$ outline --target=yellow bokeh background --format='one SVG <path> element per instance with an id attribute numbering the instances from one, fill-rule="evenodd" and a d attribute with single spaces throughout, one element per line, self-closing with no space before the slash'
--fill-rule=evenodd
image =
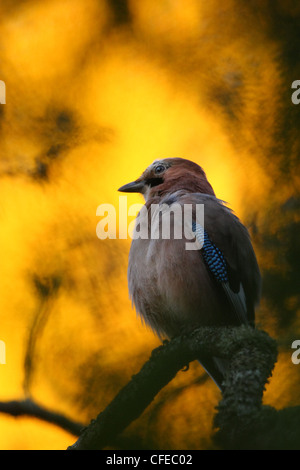
<path id="1" fill-rule="evenodd" d="M 285 184 L 280 192 L 273 191 L 278 164 L 267 156 L 276 143 L 275 131 L 281 112 L 279 90 L 286 87 L 278 58 L 281 41 L 268 33 L 266 8 L 262 7 L 258 22 L 253 11 L 230 0 L 223 5 L 218 2 L 139 0 L 124 2 L 104 0 L 57 0 L 17 2 L 6 0 L 0 4 L 0 79 L 6 83 L 6 105 L 0 105 L 1 146 L 0 151 L 0 247 L 1 269 L 0 298 L 0 338 L 6 344 L 6 365 L 0 365 L 0 401 L 30 398 L 49 409 L 86 424 L 102 410 L 143 364 L 159 341 L 136 317 L 128 297 L 126 273 L 130 240 L 99 240 L 96 235 L 96 209 L 101 204 L 113 204 L 118 210 L 119 198 L 118 187 L 137 178 L 154 159 L 166 157 L 184 157 L 195 161 L 204 168 L 217 196 L 228 202 L 245 224 L 255 212 L 258 230 L 264 227 L 270 193 L 278 205 L 293 195 L 294 186 Z M 126 449 L 126 444 L 165 448 L 211 448 L 212 418 L 221 395 L 198 364 L 192 364 L 188 372 L 182 372 L 162 391 L 140 419 L 133 423 L 114 446 Z M 64 449 L 75 441 L 75 437 L 53 425 L 31 418 L 15 418 L 0 414 L 0 449 Z M 282 352 L 265 395 L 265 402 L 279 408 L 292 404 L 299 381 L 299 373 L 291 362 L 289 352 Z M 270 334 L 277 334 L 277 325 L 264 299 L 257 318 Z M 256 248 L 261 268 L 272 266 L 274 255 L 263 253 L 258 243 Z M 142 202 L 140 195 L 128 195 L 128 205 Z"/>

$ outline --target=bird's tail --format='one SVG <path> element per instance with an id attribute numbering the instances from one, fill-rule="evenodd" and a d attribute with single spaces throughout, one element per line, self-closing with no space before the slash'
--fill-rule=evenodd
<path id="1" fill-rule="evenodd" d="M 198 359 L 200 363 L 216 384 L 222 393 L 224 390 L 224 382 L 225 376 L 228 366 L 228 362 L 227 360 L 215 357 L 205 358 L 202 357 L 201 359 Z"/>

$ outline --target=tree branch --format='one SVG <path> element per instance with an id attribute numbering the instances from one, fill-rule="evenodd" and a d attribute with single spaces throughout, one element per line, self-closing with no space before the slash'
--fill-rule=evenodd
<path id="1" fill-rule="evenodd" d="M 228 359 L 229 367 L 225 380 L 223 396 L 218 406 L 218 412 L 215 417 L 214 424 L 217 430 L 213 438 L 220 448 L 237 449 L 300 449 L 300 406 L 278 410 L 261 404 L 265 385 L 272 372 L 277 356 L 276 342 L 268 336 L 265 332 L 245 326 L 221 328 L 199 328 L 187 336 L 178 337 L 154 350 L 150 358 L 142 368 L 118 394 L 102 413 L 85 428 L 79 423 L 74 422 L 58 413 L 54 413 L 29 400 L 0 403 L 0 411 L 16 416 L 24 415 L 36 417 L 57 425 L 77 436 L 82 431 L 78 439 L 69 449 L 101 449 L 116 442 L 116 437 L 134 420 L 138 418 L 160 390 L 175 377 L 176 373 L 201 355 L 213 355 Z"/>
<path id="2" fill-rule="evenodd" d="M 219 427 L 218 440 L 222 443 L 223 437 L 222 430 L 228 430 L 227 423 L 235 420 L 236 430 L 231 433 L 232 440 L 236 439 L 239 434 L 238 426 L 240 422 L 249 424 L 252 418 L 261 408 L 262 397 L 265 384 L 273 369 L 277 356 L 276 343 L 266 333 L 246 326 L 227 328 L 214 328 L 206 327 L 197 329 L 190 335 L 176 338 L 153 351 L 151 356 L 137 375 L 133 376 L 131 380 L 119 393 L 115 398 L 82 433 L 77 441 L 69 448 L 70 450 L 101 449 L 106 446 L 135 419 L 139 417 L 144 410 L 151 402 L 159 391 L 173 379 L 178 371 L 200 356 L 207 355 L 213 355 L 227 358 L 232 363 L 226 380 L 224 396 L 219 406 L 219 414 L 215 425 Z"/>
<path id="3" fill-rule="evenodd" d="M 19 401 L 15 400 L 6 402 L 0 402 L 0 412 L 8 414 L 15 417 L 22 416 L 29 416 L 37 418 L 56 425 L 65 430 L 76 436 L 79 435 L 84 426 L 81 424 L 68 419 L 64 415 L 50 411 L 29 399 Z"/>

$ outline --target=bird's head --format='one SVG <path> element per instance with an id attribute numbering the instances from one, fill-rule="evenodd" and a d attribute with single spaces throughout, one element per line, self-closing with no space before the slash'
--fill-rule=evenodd
<path id="1" fill-rule="evenodd" d="M 159 160 L 155 160 L 142 174 L 138 179 L 119 188 L 118 191 L 125 192 L 138 192 L 144 195 L 146 201 L 155 196 L 163 196 L 181 190 L 192 193 L 202 193 L 211 195 L 215 195 L 212 187 L 208 181 L 202 168 L 194 162 L 181 158 L 167 158 Z"/>

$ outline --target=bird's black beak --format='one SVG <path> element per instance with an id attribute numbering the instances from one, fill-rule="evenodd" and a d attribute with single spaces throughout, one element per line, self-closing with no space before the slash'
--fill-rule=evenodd
<path id="1" fill-rule="evenodd" d="M 141 180 L 136 180 L 136 181 L 126 184 L 122 186 L 118 189 L 118 191 L 123 192 L 135 192 L 142 193 L 145 186 L 145 181 Z"/>

